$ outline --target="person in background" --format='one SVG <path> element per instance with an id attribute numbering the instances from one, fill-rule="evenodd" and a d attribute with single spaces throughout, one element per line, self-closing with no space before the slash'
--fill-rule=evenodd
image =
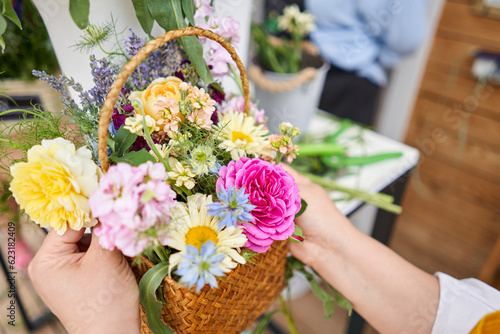
<path id="1" fill-rule="evenodd" d="M 276 11 L 281 12 L 286 5 L 297 4 L 303 10 L 307 10 L 315 16 L 317 29 L 311 33 L 310 38 L 318 48 L 322 56 L 332 65 L 328 72 L 320 103 L 320 108 L 343 118 L 348 118 L 367 125 L 373 125 L 378 100 L 381 90 L 388 82 L 388 71 L 396 66 L 402 57 L 415 51 L 424 39 L 427 31 L 427 21 L 426 16 L 427 0 L 266 0 L 266 12 Z"/>

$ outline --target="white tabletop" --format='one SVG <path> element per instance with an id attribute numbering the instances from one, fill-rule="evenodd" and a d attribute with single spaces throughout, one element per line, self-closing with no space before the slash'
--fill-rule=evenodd
<path id="1" fill-rule="evenodd" d="M 356 156 L 369 155 L 393 152 L 403 152 L 402 157 L 391 159 L 360 167 L 350 167 L 346 173 L 335 179 L 343 186 L 359 188 L 371 192 L 380 192 L 417 164 L 420 155 L 417 149 L 383 136 L 373 131 L 361 127 L 357 125 L 353 125 L 339 137 L 339 143 L 344 144 L 348 147 L 348 156 Z M 309 132 L 318 135 L 324 134 L 327 135 L 335 132 L 338 128 L 340 123 L 325 112 L 319 111 L 316 116 L 312 119 L 309 128 Z M 337 206 L 342 213 L 346 215 L 351 213 L 363 203 L 355 198 L 351 200 L 336 200 Z M 342 198 L 343 194 L 338 192 L 331 192 L 332 199 Z"/>

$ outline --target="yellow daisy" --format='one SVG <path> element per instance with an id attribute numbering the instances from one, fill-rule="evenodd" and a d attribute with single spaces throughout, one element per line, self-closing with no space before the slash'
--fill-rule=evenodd
<path id="1" fill-rule="evenodd" d="M 244 264 L 245 260 L 239 253 L 239 248 L 245 244 L 247 239 L 243 232 L 243 228 L 239 226 L 224 227 L 222 230 L 218 225 L 219 218 L 211 216 L 207 212 L 207 205 L 212 203 L 212 197 L 202 194 L 196 194 L 188 197 L 187 203 L 178 202 L 176 206 L 171 209 L 171 222 L 169 228 L 169 246 L 180 251 L 171 255 L 169 259 L 170 263 L 169 268 L 169 272 L 182 261 L 182 255 L 186 253 L 186 245 L 191 245 L 197 247 L 199 251 L 201 247 L 205 242 L 210 240 L 214 243 L 218 253 L 227 255 L 221 264 L 221 268 L 224 272 L 228 272 L 239 263 Z"/>
<path id="2" fill-rule="evenodd" d="M 230 111 L 223 115 L 219 114 L 219 122 L 214 131 L 219 131 L 219 136 L 222 141 L 220 147 L 231 153 L 232 160 L 238 161 L 242 156 L 257 157 L 260 155 L 270 155 L 269 149 L 267 147 L 269 143 L 268 140 L 268 131 L 265 129 L 263 124 L 259 125 L 255 125 L 255 120 L 253 116 L 247 116 L 243 113 L 239 112 Z"/>

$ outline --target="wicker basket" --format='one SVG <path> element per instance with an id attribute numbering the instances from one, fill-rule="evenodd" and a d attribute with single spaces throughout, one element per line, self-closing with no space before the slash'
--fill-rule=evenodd
<path id="1" fill-rule="evenodd" d="M 227 275 L 218 280 L 218 288 L 210 289 L 207 285 L 198 293 L 188 289 L 167 276 L 163 282 L 163 294 L 166 302 L 162 311 L 162 319 L 175 333 L 239 333 L 244 330 L 263 313 L 278 296 L 285 285 L 285 270 L 288 245 L 286 241 L 274 242 L 268 252 L 253 257 L 250 263 L 239 265 Z M 185 36 L 201 36 L 209 38 L 219 43 L 228 50 L 240 71 L 245 100 L 245 112 L 249 115 L 250 107 L 248 81 L 244 67 L 232 46 L 221 37 L 213 32 L 196 27 L 189 27 L 183 29 L 173 30 L 147 43 L 124 67 L 112 87 L 103 106 L 99 123 L 99 157 L 104 174 L 108 170 L 109 166 L 106 143 L 107 131 L 118 95 L 128 77 L 151 52 L 173 39 Z M 138 281 L 154 265 L 145 258 L 141 265 L 133 268 L 134 273 Z M 141 333 L 152 333 L 148 326 L 143 307 L 141 305 Z"/>

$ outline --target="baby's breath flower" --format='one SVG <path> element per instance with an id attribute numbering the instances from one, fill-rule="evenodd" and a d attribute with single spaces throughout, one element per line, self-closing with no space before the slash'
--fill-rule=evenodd
<path id="1" fill-rule="evenodd" d="M 194 173 L 200 176 L 206 174 L 209 172 L 213 172 L 217 169 L 216 158 L 213 154 L 212 147 L 204 145 L 200 145 L 191 151 L 191 158 L 190 162 L 192 169 Z"/>
<path id="2" fill-rule="evenodd" d="M 172 157 L 169 157 L 168 161 L 172 171 L 168 172 L 169 179 L 176 181 L 175 185 L 178 187 L 184 186 L 188 189 L 194 188 L 195 184 L 193 179 L 196 175 L 192 173 L 190 168 L 182 165 L 178 160 Z"/>

